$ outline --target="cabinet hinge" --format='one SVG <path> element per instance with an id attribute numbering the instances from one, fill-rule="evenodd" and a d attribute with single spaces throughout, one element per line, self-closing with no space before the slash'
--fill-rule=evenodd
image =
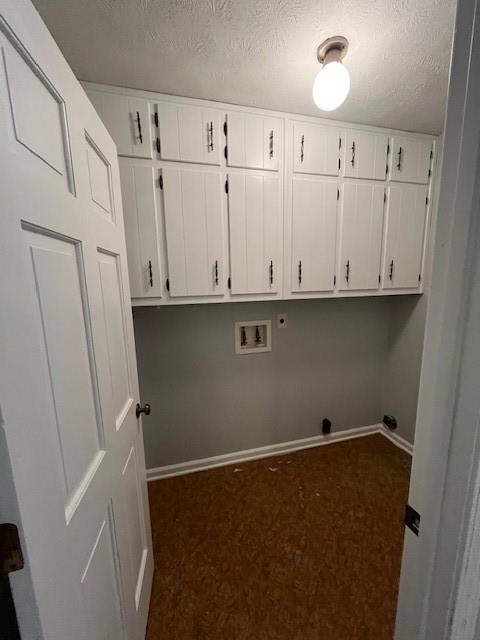
<path id="1" fill-rule="evenodd" d="M 428 206 L 429 202 L 429 199 L 427 195 L 426 199 L 426 203 Z"/>
<path id="2" fill-rule="evenodd" d="M 228 289 L 231 289 L 231 277 L 229 276 L 227 281 L 227 285 Z"/>
<path id="3" fill-rule="evenodd" d="M 226 144 L 224 150 L 224 155 L 225 159 L 228 159 L 228 150 Z"/>
<path id="4" fill-rule="evenodd" d="M 419 284 L 421 281 L 421 274 L 419 274 L 418 279 Z"/>
<path id="5" fill-rule="evenodd" d="M 420 514 L 413 509 L 408 503 L 405 511 L 405 524 L 415 535 L 419 535 L 420 522 L 421 518 Z"/>
<path id="6" fill-rule="evenodd" d="M 388 162 L 386 165 L 386 175 L 388 175 L 389 167 Z"/>
<path id="7" fill-rule="evenodd" d="M 337 200 L 339 200 L 340 192 L 338 188 L 337 189 Z"/>
<path id="8" fill-rule="evenodd" d="M 227 178 L 225 181 L 225 193 L 228 194 L 229 192 L 229 183 Z"/>
<path id="9" fill-rule="evenodd" d="M 430 159 L 433 159 L 433 149 L 431 149 L 430 154 Z"/>
<path id="10" fill-rule="evenodd" d="M 381 282 L 381 276 L 379 273 L 378 279 L 379 285 Z"/>
<path id="11" fill-rule="evenodd" d="M 158 136 L 156 139 L 156 147 L 157 153 L 160 153 L 160 140 Z"/>
<path id="12" fill-rule="evenodd" d="M 335 288 L 336 285 L 336 275 L 334 275 L 334 277 L 333 282 Z"/>
<path id="13" fill-rule="evenodd" d="M 390 146 L 388 142 L 387 145 L 387 156 L 390 152 Z"/>
<path id="14" fill-rule="evenodd" d="M 342 144 L 342 140 L 340 136 L 339 138 L 339 149 L 341 149 Z"/>
<path id="15" fill-rule="evenodd" d="M 154 121 L 155 125 L 157 128 L 159 127 L 159 123 L 158 112 L 155 112 L 154 115 Z"/>
<path id="16" fill-rule="evenodd" d="M 387 195 L 385 190 L 384 192 L 384 203 L 386 203 L 387 199 Z"/>
<path id="17" fill-rule="evenodd" d="M 432 171 L 430 168 L 428 171 L 428 177 L 430 178 L 432 175 Z"/>
<path id="18" fill-rule="evenodd" d="M 166 279 L 165 287 L 166 285 L 166 289 L 169 293 L 170 289 L 170 285 L 169 278 Z"/>
<path id="19" fill-rule="evenodd" d="M 338 162 L 338 167 L 340 171 L 341 165 L 341 161 L 339 157 Z"/>
<path id="20" fill-rule="evenodd" d="M 227 125 L 227 121 L 225 121 L 223 127 L 224 135 L 227 136 L 227 129 L 228 131 Z"/>
<path id="21" fill-rule="evenodd" d="M 159 186 L 162 191 L 163 189 L 163 176 L 160 172 L 159 181 Z"/>

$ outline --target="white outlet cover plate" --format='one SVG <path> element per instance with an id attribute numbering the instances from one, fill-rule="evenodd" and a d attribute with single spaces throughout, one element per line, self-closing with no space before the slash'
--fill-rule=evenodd
<path id="1" fill-rule="evenodd" d="M 277 328 L 282 329 L 288 328 L 287 327 L 287 315 L 283 313 L 277 315 Z"/>

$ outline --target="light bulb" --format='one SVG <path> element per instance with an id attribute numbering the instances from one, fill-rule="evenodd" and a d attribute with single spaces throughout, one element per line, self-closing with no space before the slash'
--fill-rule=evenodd
<path id="1" fill-rule="evenodd" d="M 338 59 L 325 63 L 317 75 L 313 85 L 313 99 L 318 108 L 325 111 L 331 111 L 339 107 L 344 101 L 349 93 L 350 85 L 350 76 L 348 71 L 344 65 Z"/>

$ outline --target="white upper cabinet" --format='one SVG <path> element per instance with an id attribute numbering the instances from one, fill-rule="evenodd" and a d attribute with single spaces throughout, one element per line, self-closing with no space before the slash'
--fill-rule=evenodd
<path id="1" fill-rule="evenodd" d="M 341 202 L 340 258 L 337 283 L 340 290 L 371 290 L 379 288 L 383 224 L 385 190 L 383 185 L 361 182 L 349 182 L 342 185 Z"/>
<path id="2" fill-rule="evenodd" d="M 128 262 L 131 296 L 137 298 L 162 297 L 162 280 L 160 262 L 157 206 L 156 192 L 158 188 L 155 184 L 155 173 L 152 167 L 132 163 L 132 161 L 122 160 L 120 164 L 120 172 Z"/>
<path id="3" fill-rule="evenodd" d="M 427 187 L 422 185 L 406 184 L 402 185 L 393 184 L 388 188 L 385 255 L 383 279 L 383 288 L 391 289 L 416 288 L 420 286 L 426 213 Z"/>
<path id="4" fill-rule="evenodd" d="M 335 176 L 339 175 L 340 134 L 338 128 L 300 122 L 294 122 L 293 129 L 293 164 L 294 172 L 329 175 Z"/>
<path id="5" fill-rule="evenodd" d="M 195 170 L 179 170 L 165 167 L 162 172 L 169 286 L 170 296 L 210 296 L 225 294 L 226 274 L 224 248 L 224 226 L 222 204 L 222 180 L 218 173 Z"/>
<path id="6" fill-rule="evenodd" d="M 343 154 L 342 172 L 345 177 L 381 180 L 385 180 L 387 171 L 387 161 L 388 139 L 388 135 L 356 130 L 347 130 L 344 135 Z"/>
<path id="7" fill-rule="evenodd" d="M 149 159 L 153 157 L 153 146 L 151 130 L 152 120 L 151 108 L 147 100 L 139 98 L 91 90 L 87 88 L 87 94 L 96 110 L 116 144 L 118 155 Z"/>
<path id="8" fill-rule="evenodd" d="M 390 178 L 392 181 L 417 183 L 422 184 L 427 184 L 430 176 L 430 169 L 432 150 L 432 141 L 421 137 L 404 137 L 395 135 L 392 139 L 391 152 L 389 160 L 390 168 Z"/>
<path id="9" fill-rule="evenodd" d="M 281 291 L 282 281 L 282 233 L 283 217 L 281 204 L 280 181 L 277 176 L 243 174 L 235 173 L 228 176 L 229 227 L 230 236 L 231 294 L 277 294 Z"/>
<path id="10" fill-rule="evenodd" d="M 270 117 L 240 112 L 228 112 L 226 119 L 227 143 L 227 166 L 234 167 L 261 169 L 277 171 L 279 167 L 279 161 L 283 153 L 283 122 L 280 118 Z"/>
<path id="11" fill-rule="evenodd" d="M 292 292 L 315 292 L 334 290 L 336 234 L 337 224 L 337 182 L 331 179 L 320 179 L 294 178 L 292 190 L 292 243 L 291 288 Z"/>
<path id="12" fill-rule="evenodd" d="M 220 138 L 220 121 L 219 112 L 214 109 L 164 102 L 156 105 L 158 119 L 160 150 L 161 159 L 205 164 L 220 165 L 220 150 L 222 146 Z"/>

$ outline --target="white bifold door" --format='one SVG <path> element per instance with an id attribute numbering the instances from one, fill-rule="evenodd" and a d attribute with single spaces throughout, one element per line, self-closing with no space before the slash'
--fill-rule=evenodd
<path id="1" fill-rule="evenodd" d="M 10 574 L 22 637 L 49 640 L 137 640 L 144 639 L 153 567 L 141 421 L 135 416 L 139 395 L 128 280 L 119 175 L 115 146 L 33 6 L 26 0 L 8 0 L 0 5 L 0 186 L 2 209 L 0 220 L 0 362 L 0 393 L 1 419 L 20 515 L 20 525 L 34 602 L 25 601 L 22 583 L 27 573 Z"/>

